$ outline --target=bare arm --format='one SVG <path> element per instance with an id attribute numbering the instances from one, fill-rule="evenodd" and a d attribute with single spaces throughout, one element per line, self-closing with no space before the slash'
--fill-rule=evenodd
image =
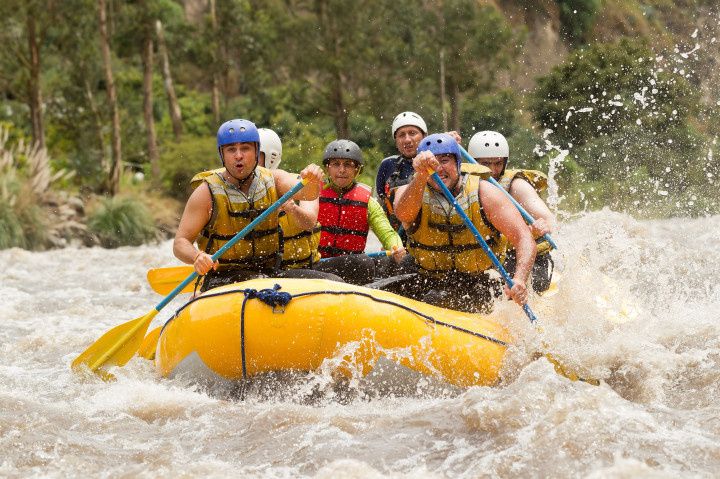
<path id="1" fill-rule="evenodd" d="M 526 181 L 522 179 L 516 179 L 511 184 L 510 193 L 536 221 L 531 228 L 533 234 L 537 237 L 553 232 L 556 226 L 556 221 L 555 216 L 540 197 L 535 189 Z"/>
<path id="2" fill-rule="evenodd" d="M 479 191 L 480 200 L 489 220 L 502 234 L 506 236 L 516 251 L 517 264 L 515 274 L 513 278 L 515 285 L 508 293 L 518 304 L 524 304 L 527 299 L 526 285 L 535 257 L 536 248 L 531 234 L 520 214 L 507 197 L 498 189 L 486 181 L 481 181 Z"/>
<path id="3" fill-rule="evenodd" d="M 314 164 L 310 164 L 300 172 L 300 177 L 309 179 L 307 184 L 297 193 L 292 198 L 298 200 L 311 201 L 317 199 L 322 188 L 324 175 L 322 169 L 318 166 Z M 297 175 L 281 170 L 271 170 L 274 177 L 277 191 L 279 195 L 283 195 L 292 189 L 298 183 Z"/>
<path id="4" fill-rule="evenodd" d="M 411 180 L 407 185 L 400 187 L 397 191 L 395 196 L 394 207 L 395 216 L 403 223 L 403 227 L 407 230 L 420 212 L 422 205 L 423 192 L 432 172 L 436 170 L 439 165 L 437 160 L 431 152 L 421 152 L 413 161 L 413 166 L 415 173 Z"/>
<path id="5" fill-rule="evenodd" d="M 316 199 L 311 201 L 300 201 L 299 204 L 292 200 L 288 201 L 282 208 L 302 230 L 311 230 L 316 226 L 319 210 L 319 200 Z"/>
<path id="6" fill-rule="evenodd" d="M 212 199 L 208 184 L 202 184 L 193 191 L 186 205 L 177 230 L 173 245 L 173 253 L 180 260 L 188 264 L 193 264 L 197 273 L 204 276 L 213 266 L 211 256 L 198 250 L 194 245 L 196 239 L 211 217 Z"/>

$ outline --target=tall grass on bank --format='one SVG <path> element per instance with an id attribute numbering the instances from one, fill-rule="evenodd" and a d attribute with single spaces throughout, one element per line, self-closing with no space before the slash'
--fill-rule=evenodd
<path id="1" fill-rule="evenodd" d="M 53 181 L 65 175 L 64 171 L 53 175 L 50 170 L 49 159 L 46 149 L 28 145 L 21 139 L 14 145 L 9 145 L 10 129 L 0 124 L 0 249 L 15 247 L 30 249 L 42 249 L 48 246 L 48 237 L 44 212 L 41 208 L 48 188 Z"/>
<path id="2" fill-rule="evenodd" d="M 138 246 L 157 238 L 157 233 L 152 216 L 148 210 L 142 203 L 135 199 L 114 197 L 104 199 L 97 210 L 90 214 L 88 221 L 88 229 L 99 238 L 101 245 L 107 248 L 115 248 L 121 246 Z"/>

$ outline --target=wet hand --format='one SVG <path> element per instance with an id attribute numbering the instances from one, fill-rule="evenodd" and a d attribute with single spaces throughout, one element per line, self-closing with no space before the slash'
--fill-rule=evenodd
<path id="1" fill-rule="evenodd" d="M 300 177 L 307 180 L 307 184 L 315 184 L 319 187 L 322 188 L 323 185 L 324 175 L 322 168 L 315 164 L 308 164 L 300 173 Z"/>
<path id="2" fill-rule="evenodd" d="M 538 238 L 542 236 L 551 232 L 551 229 L 549 224 L 545 219 L 539 218 L 531 225 L 529 225 L 532 234 L 534 238 Z"/>
<path id="3" fill-rule="evenodd" d="M 416 156 L 413 160 L 413 168 L 417 176 L 422 179 L 428 179 L 432 173 L 439 168 L 439 162 L 431 152 L 427 151 L 423 151 Z"/>
<path id="4" fill-rule="evenodd" d="M 505 295 L 517 303 L 518 305 L 522 306 L 527 303 L 528 295 L 528 291 L 526 286 L 524 282 L 517 280 L 513 279 L 514 284 L 512 289 L 508 288 L 505 284 L 504 289 Z"/>
<path id="5" fill-rule="evenodd" d="M 453 130 L 454 131 L 449 131 L 445 133 L 452 137 L 453 137 L 458 144 L 461 144 L 462 138 L 458 132 Z"/>
<path id="6" fill-rule="evenodd" d="M 208 273 L 212 269 L 216 271 L 220 263 L 216 261 L 213 263 L 212 257 L 208 254 L 204 252 L 198 252 L 194 260 L 193 264 L 194 268 L 198 275 L 202 276 Z"/>
<path id="7" fill-rule="evenodd" d="M 289 214 L 297 207 L 297 203 L 295 203 L 295 201 L 291 199 L 284 203 L 279 209 L 284 212 L 288 214 Z"/>
<path id="8" fill-rule="evenodd" d="M 403 247 L 394 246 L 391 254 L 394 261 L 398 264 L 399 264 L 406 255 L 407 253 L 406 249 Z"/>

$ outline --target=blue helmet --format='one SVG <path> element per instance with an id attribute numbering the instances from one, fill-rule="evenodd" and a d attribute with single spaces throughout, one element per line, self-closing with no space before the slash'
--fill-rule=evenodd
<path id="1" fill-rule="evenodd" d="M 259 161 L 260 137 L 258 130 L 255 124 L 249 120 L 239 119 L 233 119 L 222 124 L 219 128 L 217 134 L 217 145 L 219 156 L 222 163 L 222 146 L 235 143 L 256 143 L 256 161 Z"/>
<path id="2" fill-rule="evenodd" d="M 423 138 L 418 146 L 417 152 L 429 151 L 434 155 L 450 154 L 455 155 L 458 169 L 459 171 L 462 158 L 462 156 L 458 145 L 455 139 L 451 136 L 445 133 L 436 133 Z"/>

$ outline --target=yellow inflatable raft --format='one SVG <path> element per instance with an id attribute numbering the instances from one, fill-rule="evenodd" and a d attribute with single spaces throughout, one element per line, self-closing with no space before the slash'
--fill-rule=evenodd
<path id="1" fill-rule="evenodd" d="M 166 377 L 184 373 L 207 375 L 233 380 L 251 377 L 260 373 L 279 370 L 315 371 L 329 358 L 336 358 L 337 371 L 346 375 L 352 372 L 368 373 L 381 355 L 402 365 L 460 386 L 495 384 L 511 335 L 500 325 L 484 316 L 443 309 L 383 291 L 323 280 L 269 278 L 253 280 L 210 290 L 184 306 L 163 327 L 156 349 L 155 364 L 160 374 Z"/>

